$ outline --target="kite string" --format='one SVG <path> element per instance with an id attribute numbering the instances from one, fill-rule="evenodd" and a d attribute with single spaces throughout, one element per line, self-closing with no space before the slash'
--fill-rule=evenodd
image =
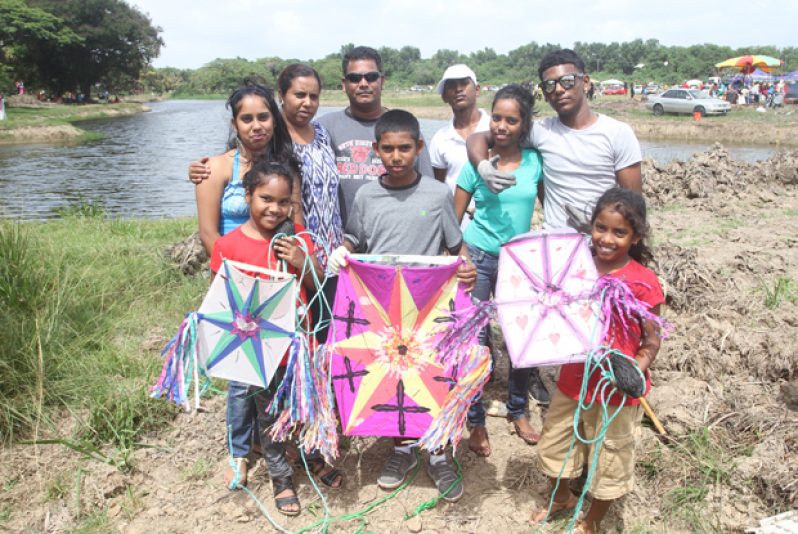
<path id="1" fill-rule="evenodd" d="M 403 490 L 413 482 L 420 470 L 421 462 L 419 458 L 417 449 L 413 449 L 416 455 L 417 465 L 404 483 L 390 493 L 369 505 L 359 511 L 319 520 L 312 524 L 297 531 L 296 534 L 302 534 L 318 527 L 322 527 L 320 532 L 327 532 L 330 525 L 337 522 L 348 521 L 357 519 L 361 522 L 354 534 L 375 534 L 370 531 L 366 531 L 367 522 L 365 515 L 369 513 L 377 507 L 394 498 Z M 417 513 L 404 517 L 408 519 Z M 435 503 L 441 497 L 440 496 L 435 499 Z M 455 483 L 460 480 L 459 478 Z"/>
<path id="2" fill-rule="evenodd" d="M 236 462 L 235 462 L 231 452 L 228 452 L 228 460 L 233 471 L 234 475 L 233 479 L 230 484 L 231 489 L 241 489 L 253 500 L 264 516 L 274 528 L 286 534 L 294 534 L 281 525 L 271 516 L 267 509 L 260 501 L 252 491 L 245 486 L 240 484 L 241 478 L 241 473 Z M 232 452 L 232 428 L 228 426 L 227 439 L 228 437 L 228 450 Z"/>
<path id="3" fill-rule="evenodd" d="M 585 482 L 571 518 L 565 530 L 571 532 L 582 509 L 587 494 L 592 484 L 600 452 L 610 425 L 620 413 L 627 400 L 627 394 L 617 388 L 614 372 L 609 356 L 613 354 L 618 354 L 627 359 L 634 360 L 618 350 L 601 346 L 588 352 L 584 365 L 583 378 L 578 402 L 573 418 L 573 431 L 568 450 L 552 490 L 544 523 L 550 517 L 554 502 L 554 498 L 561 482 L 564 471 L 574 450 L 577 438 L 582 444 L 593 445 L 593 453 Z M 600 398 L 601 424 L 593 438 L 583 437 L 579 431 L 579 425 L 582 410 L 588 411 L 594 407 L 598 397 Z M 600 395 L 593 395 L 589 402 L 586 402 L 590 380 L 595 372 L 600 372 L 601 375 L 595 389 Z M 609 415 L 609 400 L 615 392 L 623 394 L 615 412 Z M 600 286 L 599 292 L 602 304 L 607 297 L 607 293 L 618 289 L 615 285 L 605 284 Z M 607 326 L 598 321 L 593 328 L 601 328 L 606 336 Z M 637 371 L 645 387 L 645 376 L 636 364 Z M 627 306 L 623 311 L 629 311 L 631 307 Z M 612 388 L 608 395 L 608 388 Z"/>

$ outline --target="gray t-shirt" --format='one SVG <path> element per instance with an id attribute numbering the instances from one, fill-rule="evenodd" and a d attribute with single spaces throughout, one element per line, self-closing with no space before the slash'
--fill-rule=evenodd
<path id="1" fill-rule="evenodd" d="M 374 140 L 374 127 L 378 120 L 365 120 L 357 119 L 351 115 L 348 108 L 340 111 L 328 113 L 319 117 L 318 121 L 328 130 L 336 161 L 338 173 L 340 177 L 340 196 L 342 220 L 345 227 L 350 214 L 355 194 L 362 185 L 375 180 L 386 172 L 379 155 L 371 148 Z M 430 177 L 433 173 L 426 145 L 417 158 L 416 169 L 423 175 Z"/>
<path id="2" fill-rule="evenodd" d="M 437 256 L 444 250 L 458 255 L 462 242 L 462 234 L 455 215 L 452 193 L 447 185 L 428 176 L 420 176 L 412 185 L 399 188 L 391 188 L 384 185 L 382 179 L 367 183 L 357 191 L 345 232 L 345 240 L 351 243 L 357 253 L 419 255 Z"/>

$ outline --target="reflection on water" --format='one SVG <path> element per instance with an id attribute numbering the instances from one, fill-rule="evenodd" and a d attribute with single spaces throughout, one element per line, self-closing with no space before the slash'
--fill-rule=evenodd
<path id="1" fill-rule="evenodd" d="M 190 216 L 195 215 L 194 188 L 187 180 L 187 163 L 200 156 L 221 153 L 226 144 L 229 113 L 221 101 L 175 101 L 151 103 L 152 112 L 127 117 L 85 122 L 80 125 L 84 129 L 101 132 L 105 137 L 98 141 L 75 146 L 63 145 L 22 145 L 0 146 L 0 217 L 20 219 L 43 219 L 56 217 L 55 209 L 77 202 L 80 198 L 103 203 L 107 212 L 115 216 L 156 218 Z M 644 157 L 666 162 L 676 159 L 686 159 L 696 152 L 707 149 L 709 145 L 691 145 L 660 142 L 642 142 Z M 769 148 L 728 147 L 731 156 L 746 160 L 766 159 L 774 152 Z M 428 141 L 446 121 L 421 119 L 422 132 Z M 321 108 L 320 115 L 334 108 Z"/>

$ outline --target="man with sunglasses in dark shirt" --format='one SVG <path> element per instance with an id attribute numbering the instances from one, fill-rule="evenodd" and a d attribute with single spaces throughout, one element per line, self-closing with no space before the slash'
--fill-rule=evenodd
<path id="1" fill-rule="evenodd" d="M 616 185 L 638 191 L 642 190 L 641 169 L 641 149 L 630 125 L 591 111 L 587 94 L 591 82 L 582 60 L 573 50 L 564 49 L 548 53 L 541 61 L 538 72 L 545 99 L 558 114 L 535 122 L 524 145 L 537 148 L 543 156 L 543 193 L 538 197 L 543 199 L 544 213 L 544 228 L 551 229 L 570 227 L 582 231 L 588 230 L 590 215 L 597 200 L 604 191 Z M 488 147 L 493 141 L 489 132 L 471 134 L 467 142 L 469 157 L 490 189 L 499 192 L 515 184 L 513 176 L 497 170 L 487 159 Z"/>
<path id="2" fill-rule="evenodd" d="M 387 109 L 382 106 L 381 97 L 384 81 L 381 58 L 378 52 L 371 47 L 357 46 L 344 55 L 342 62 L 343 75 L 342 87 L 349 100 L 349 105 L 346 109 L 321 116 L 318 120 L 329 132 L 340 178 L 341 215 L 345 227 L 355 195 L 359 187 L 375 179 L 386 172 L 379 155 L 371 148 L 374 141 L 374 125 Z M 434 177 L 426 145 L 418 156 L 416 167 L 424 177 Z"/>

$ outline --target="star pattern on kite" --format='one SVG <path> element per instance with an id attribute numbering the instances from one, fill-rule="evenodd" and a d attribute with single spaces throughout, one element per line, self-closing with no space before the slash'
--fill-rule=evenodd
<path id="1" fill-rule="evenodd" d="M 244 297 L 233 279 L 229 266 L 225 263 L 224 274 L 220 272 L 217 276 L 223 276 L 226 296 L 226 310 L 200 314 L 200 319 L 219 328 L 224 332 L 215 345 L 206 363 L 209 370 L 223 360 L 240 349 L 253 368 L 267 386 L 270 380 L 264 360 L 263 340 L 280 337 L 291 337 L 294 333 L 278 326 L 269 320 L 286 293 L 292 289 L 291 284 L 285 284 L 273 294 L 261 302 L 260 296 L 261 288 L 261 279 L 256 279 Z"/>
<path id="2" fill-rule="evenodd" d="M 408 428 L 408 416 L 416 415 L 430 417 L 439 411 L 442 399 L 450 388 L 447 380 L 440 380 L 444 372 L 443 364 L 436 360 L 435 340 L 437 331 L 441 326 L 441 319 L 453 306 L 451 295 L 458 281 L 453 277 L 435 291 L 420 309 L 409 290 L 402 267 L 396 267 L 387 307 L 382 306 L 355 271 L 349 271 L 358 303 L 357 310 L 363 315 L 358 318 L 354 301 L 350 301 L 347 314 L 333 317 L 346 326 L 347 334 L 351 334 L 351 324 L 368 325 L 367 329 L 338 341 L 335 347 L 336 352 L 342 356 L 346 372 L 333 376 L 333 381 L 345 380 L 347 389 L 355 395 L 350 416 L 345 431 L 349 431 L 377 412 L 397 417 L 390 423 L 402 437 Z M 361 379 L 358 387 L 354 388 L 354 377 Z"/>

